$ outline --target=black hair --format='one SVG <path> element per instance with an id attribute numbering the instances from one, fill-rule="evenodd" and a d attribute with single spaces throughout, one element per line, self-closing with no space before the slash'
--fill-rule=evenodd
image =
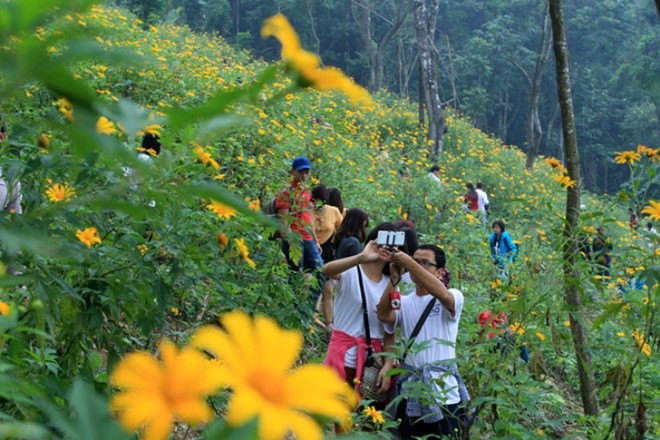
<path id="1" fill-rule="evenodd" d="M 504 232 L 505 230 L 505 223 L 501 220 L 497 220 L 493 222 L 492 227 L 493 229 L 497 224 L 500 228 L 501 232 Z"/>
<path id="2" fill-rule="evenodd" d="M 311 193 L 312 195 L 312 199 L 317 202 L 320 201 L 324 203 L 322 204 L 326 204 L 328 203 L 329 195 L 328 189 L 323 184 L 319 184 L 313 188 Z"/>
<path id="3" fill-rule="evenodd" d="M 144 138 L 143 136 L 141 147 L 147 150 L 152 149 L 158 155 L 161 150 L 161 144 L 159 141 L 159 137 L 157 134 L 145 133 Z"/>
<path id="4" fill-rule="evenodd" d="M 650 221 L 649 221 L 646 226 L 649 230 L 653 228 L 653 223 Z"/>
<path id="5" fill-rule="evenodd" d="M 418 250 L 431 250 L 434 254 L 435 259 L 435 263 L 438 268 L 445 268 L 446 264 L 446 257 L 445 253 L 439 246 L 431 244 L 423 244 L 418 247 Z"/>
<path id="6" fill-rule="evenodd" d="M 466 186 L 467 189 L 470 190 L 474 190 L 474 185 L 471 183 L 467 183 Z"/>
<path id="7" fill-rule="evenodd" d="M 418 239 L 417 234 L 414 229 L 407 226 L 399 227 L 400 231 L 404 232 L 405 236 L 404 245 L 400 250 L 411 256 L 413 255 L 415 251 L 419 248 L 419 243 Z"/>
<path id="8" fill-rule="evenodd" d="M 340 189 L 333 187 L 328 189 L 329 194 L 327 204 L 337 207 L 339 211 L 343 214 L 344 212 L 344 205 L 341 194 Z"/>
<path id="9" fill-rule="evenodd" d="M 483 189 L 483 184 L 482 182 L 478 182 L 476 186 L 476 188 L 481 189 Z"/>
<path id="10" fill-rule="evenodd" d="M 430 168 L 429 172 L 433 172 L 440 171 L 440 169 L 438 165 L 434 165 Z"/>
<path id="11" fill-rule="evenodd" d="M 359 208 L 350 208 L 347 212 L 342 221 L 338 230 L 335 235 L 334 242 L 337 247 L 340 244 L 341 240 L 347 237 L 356 237 L 360 242 L 364 242 L 366 237 L 365 223 L 368 225 L 369 218 L 367 213 L 363 210 Z"/>

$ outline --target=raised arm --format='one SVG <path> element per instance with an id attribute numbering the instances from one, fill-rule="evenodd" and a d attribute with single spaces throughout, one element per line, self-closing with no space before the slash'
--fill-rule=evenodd
<path id="1" fill-rule="evenodd" d="M 423 292 L 427 292 L 440 301 L 444 308 L 448 310 L 453 316 L 455 312 L 455 300 L 453 295 L 440 280 L 438 276 L 425 269 L 420 265 L 410 256 L 403 252 L 397 252 L 392 255 L 391 259 L 396 265 L 409 271 L 416 282 L 418 293 L 421 287 Z"/>
<path id="2" fill-rule="evenodd" d="M 324 265 L 322 269 L 322 273 L 327 276 L 334 279 L 340 279 L 342 273 L 355 266 L 377 260 L 380 255 L 379 250 L 374 240 L 367 244 L 362 252 L 356 255 L 332 261 Z"/>

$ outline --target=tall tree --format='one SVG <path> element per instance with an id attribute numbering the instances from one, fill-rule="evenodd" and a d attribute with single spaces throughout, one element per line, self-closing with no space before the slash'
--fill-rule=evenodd
<path id="1" fill-rule="evenodd" d="M 438 89 L 438 80 L 437 57 L 434 43 L 437 18 L 439 10 L 439 0 L 414 0 L 414 19 L 417 41 L 421 75 L 421 87 L 423 91 L 428 127 L 428 138 L 432 141 L 431 152 L 434 157 L 442 153 L 442 145 L 446 126 L 444 112 L 441 105 Z"/>
<path id="2" fill-rule="evenodd" d="M 353 16 L 358 26 L 360 37 L 361 47 L 367 57 L 368 57 L 370 66 L 370 75 L 368 88 L 372 91 L 376 91 L 383 87 L 384 71 L 384 65 L 383 60 L 387 46 L 392 38 L 398 31 L 411 11 L 412 3 L 410 0 L 394 1 L 395 7 L 394 18 L 390 21 L 382 14 L 377 15 L 384 21 L 387 21 L 388 27 L 379 42 L 375 42 L 374 27 L 372 24 L 372 18 L 374 15 L 373 5 L 371 0 L 354 0 L 351 4 Z M 387 6 L 384 2 L 380 2 L 380 6 Z"/>
<path id="3" fill-rule="evenodd" d="M 562 128 L 567 172 L 575 184 L 567 189 L 566 220 L 564 226 L 563 260 L 565 300 L 569 310 L 569 317 L 577 361 L 581 396 L 585 415 L 597 415 L 599 411 L 591 355 L 587 339 L 587 332 L 580 316 L 580 312 L 583 307 L 578 284 L 580 276 L 577 260 L 579 253 L 576 232 L 579 217 L 580 195 L 580 165 L 570 80 L 568 51 L 564 23 L 563 10 L 561 0 L 549 0 L 549 11 L 552 23 L 553 47 L 555 58 L 557 87 L 562 121 Z"/>
<path id="4" fill-rule="evenodd" d="M 544 16 L 540 47 L 536 57 L 535 67 L 531 76 L 523 70 L 529 84 L 530 92 L 527 116 L 527 120 L 526 135 L 528 148 L 526 162 L 526 169 L 532 169 L 536 156 L 538 152 L 542 134 L 542 130 L 539 115 L 538 101 L 541 90 L 541 83 L 543 71 L 545 64 L 548 59 L 551 40 L 549 25 L 549 13 L 547 4 Z"/>

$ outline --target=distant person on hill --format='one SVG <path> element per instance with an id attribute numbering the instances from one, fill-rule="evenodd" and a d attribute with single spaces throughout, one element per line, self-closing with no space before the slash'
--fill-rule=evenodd
<path id="1" fill-rule="evenodd" d="M 639 226 L 639 222 L 638 217 L 636 213 L 631 206 L 630 208 L 628 208 L 629 221 L 628 223 L 630 227 L 633 231 L 637 230 Z"/>
<path id="2" fill-rule="evenodd" d="M 369 218 L 367 213 L 363 210 L 359 208 L 352 208 L 347 211 L 337 232 L 334 237 L 335 255 L 336 259 L 344 258 L 359 254 L 362 250 L 362 246 L 366 237 L 366 229 L 369 224 Z"/>
<path id="3" fill-rule="evenodd" d="M 489 240 L 491 255 L 493 262 L 497 267 L 499 276 L 502 280 L 509 280 L 510 266 L 516 258 L 518 250 L 509 233 L 505 231 L 506 227 L 502 220 L 496 220 L 492 225 L 493 232 L 490 234 Z"/>
<path id="4" fill-rule="evenodd" d="M 20 180 L 10 181 L 3 177 L 2 169 L 0 169 L 0 211 L 5 211 L 16 214 L 22 214 L 22 206 L 21 208 L 22 196 Z M 5 123 L 2 118 L 2 114 L 0 114 L 0 143 L 5 141 L 7 137 L 7 132 Z"/>
<path id="5" fill-rule="evenodd" d="M 657 235 L 658 233 L 656 229 L 651 221 L 649 221 L 648 223 L 647 221 L 645 232 L 649 234 Z"/>
<path id="6" fill-rule="evenodd" d="M 598 226 L 596 230 L 596 235 L 593 239 L 592 244 L 592 255 L 595 263 L 599 265 L 596 271 L 596 275 L 610 277 L 611 255 L 613 248 L 610 237 L 605 235 L 604 226 Z"/>
<path id="7" fill-rule="evenodd" d="M 304 270 L 306 280 L 316 276 L 317 284 L 312 291 L 312 301 L 309 309 L 313 311 L 320 294 L 324 278 L 320 271 L 323 265 L 320 246 L 314 232 L 312 225 L 312 212 L 311 192 L 306 188 L 311 169 L 311 162 L 307 157 L 299 156 L 293 160 L 290 172 L 292 176 L 290 185 L 277 194 L 275 205 L 281 222 L 284 229 L 289 229 L 295 236 L 299 238 L 302 249 L 302 258 L 296 263 L 290 257 L 290 244 L 286 239 L 282 240 L 282 249 L 290 269 L 294 271 Z"/>
<path id="8" fill-rule="evenodd" d="M 346 209 L 344 205 L 340 190 L 337 188 L 331 187 L 333 188 L 328 188 L 329 196 L 328 200 L 328 204 L 335 207 L 339 210 L 343 217 L 346 213 Z"/>
<path id="9" fill-rule="evenodd" d="M 5 141 L 7 136 L 7 132 L 6 125 L 3 119 L 2 114 L 0 114 L 0 142 L 4 142 Z"/>
<path id="10" fill-rule="evenodd" d="M 477 211 L 479 208 L 478 202 L 479 198 L 477 191 L 472 183 L 467 183 L 466 186 L 467 191 L 464 195 L 464 202 L 466 205 L 466 211 Z"/>
<path id="11" fill-rule="evenodd" d="M 485 192 L 483 183 L 479 182 L 476 187 L 476 191 L 478 195 L 478 208 L 482 216 L 482 224 L 485 225 L 487 224 L 487 216 L 489 212 L 489 199 L 487 193 Z"/>
<path id="12" fill-rule="evenodd" d="M 326 187 L 321 184 L 313 188 L 312 193 L 312 200 L 315 206 L 312 211 L 314 233 L 321 247 L 321 255 L 324 265 L 334 259 L 334 250 L 333 239 L 342 222 L 342 216 L 339 210 L 334 206 L 328 205 L 329 193 Z M 332 296 L 333 292 L 331 280 L 327 279 L 323 282 L 320 301 L 321 310 L 323 314 L 323 322 L 324 326 L 328 326 L 333 322 L 332 311 Z"/>
<path id="13" fill-rule="evenodd" d="M 429 169 L 429 173 L 428 175 L 429 179 L 430 179 L 437 184 L 438 188 L 440 189 L 442 188 L 442 184 L 440 176 L 440 168 L 438 165 L 434 165 Z"/>

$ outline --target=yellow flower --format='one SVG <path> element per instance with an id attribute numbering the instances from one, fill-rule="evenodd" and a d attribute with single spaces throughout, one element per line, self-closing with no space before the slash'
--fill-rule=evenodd
<path id="1" fill-rule="evenodd" d="M 215 200 L 211 200 L 211 203 L 207 205 L 207 208 L 217 214 L 219 218 L 223 218 L 228 219 L 236 215 L 236 210 Z"/>
<path id="2" fill-rule="evenodd" d="M 502 285 L 502 281 L 499 278 L 494 281 L 490 283 L 491 288 L 495 289 Z"/>
<path id="3" fill-rule="evenodd" d="M 148 125 L 141 130 L 136 134 L 139 136 L 143 136 L 146 134 L 150 134 L 154 136 L 160 137 L 162 128 L 159 124 L 150 124 L 152 125 Z"/>
<path id="4" fill-rule="evenodd" d="M 564 323 L 564 324 L 566 327 L 570 327 L 571 325 L 571 324 L 570 320 L 566 320 Z"/>
<path id="5" fill-rule="evenodd" d="M 201 146 L 197 146 L 195 151 L 197 155 L 199 160 L 204 164 L 209 164 L 216 170 L 220 168 L 220 167 L 219 163 L 212 158 L 211 154 L 205 151 Z"/>
<path id="6" fill-rule="evenodd" d="M 545 158 L 545 162 L 549 164 L 553 170 L 556 169 L 560 169 L 560 170 L 564 168 L 559 159 L 552 157 L 547 157 L 549 158 Z"/>
<path id="7" fill-rule="evenodd" d="M 251 202 L 248 204 L 248 208 L 254 211 L 259 212 L 261 208 L 259 199 L 255 199 L 255 200 Z"/>
<path id="8" fill-rule="evenodd" d="M 381 411 L 376 410 L 374 406 L 367 406 L 363 411 L 363 413 L 370 417 L 373 423 L 380 423 L 380 424 L 384 423 L 384 419 Z"/>
<path id="9" fill-rule="evenodd" d="M 249 257 L 249 251 L 247 247 L 243 238 L 239 238 L 241 239 L 234 239 L 234 241 L 241 256 L 244 260 L 250 267 L 254 268 L 256 267 L 256 263 L 250 258 Z"/>
<path id="10" fill-rule="evenodd" d="M 62 97 L 54 104 L 58 105 L 58 109 L 69 121 L 73 121 L 74 118 L 73 113 L 73 107 L 72 105 L 66 98 Z"/>
<path id="11" fill-rule="evenodd" d="M 45 193 L 48 198 L 50 202 L 60 202 L 64 201 L 68 202 L 76 194 L 74 188 L 70 187 L 68 183 L 60 184 L 59 183 L 53 185 L 46 190 Z"/>
<path id="12" fill-rule="evenodd" d="M 299 74 L 299 81 L 303 87 L 311 86 L 320 90 L 338 90 L 347 95 L 354 104 L 360 102 L 369 105 L 372 101 L 367 91 L 337 69 L 332 67 L 320 68 L 321 59 L 316 54 L 308 52 L 301 48 L 300 41 L 295 31 L 286 17 L 281 14 L 277 14 L 265 20 L 261 30 L 261 38 L 274 37 L 279 40 L 282 45 L 281 56 L 291 69 Z"/>
<path id="13" fill-rule="evenodd" d="M 224 315 L 221 319 L 223 329 L 213 326 L 207 326 L 200 329 L 192 336 L 191 344 L 222 360 L 228 379 L 227 385 L 234 391 L 227 406 L 226 419 L 230 426 L 240 426 L 258 416 L 259 430 L 258 439 L 273 440 L 285 438 L 290 432 L 298 440 L 321 439 L 324 434 L 311 415 L 339 420 L 348 419 L 355 394 L 332 369 L 321 365 L 303 365 L 293 371 L 289 370 L 297 360 L 302 344 L 302 336 L 297 332 L 282 329 L 268 317 L 256 317 L 253 322 L 245 313 L 236 311 Z"/>
<path id="14" fill-rule="evenodd" d="M 572 180 L 569 175 L 557 174 L 559 175 L 554 175 L 553 178 L 560 183 L 562 187 L 566 188 L 570 188 L 575 186 L 576 185 L 576 181 Z"/>
<path id="15" fill-rule="evenodd" d="M 632 164 L 640 160 L 641 158 L 640 154 L 634 151 L 627 151 L 623 152 L 617 152 L 615 158 L 615 163 L 620 164 L 624 164 L 628 163 Z"/>
<path id="16" fill-rule="evenodd" d="M 96 129 L 97 133 L 102 134 L 112 135 L 117 131 L 112 121 L 108 120 L 105 116 L 101 116 L 98 120 L 96 124 Z"/>
<path id="17" fill-rule="evenodd" d="M 100 244 L 102 242 L 99 236 L 98 237 L 98 232 L 96 228 L 92 226 L 87 228 L 83 230 L 77 230 L 76 237 L 84 244 L 89 248 L 96 243 Z"/>
<path id="18" fill-rule="evenodd" d="M 0 315 L 4 316 L 8 316 L 10 312 L 10 308 L 8 304 L 7 304 L 2 301 L 0 301 Z"/>
<path id="19" fill-rule="evenodd" d="M 143 257 L 148 251 L 148 246 L 145 244 L 139 244 L 141 245 L 137 245 L 136 248 L 140 253 Z"/>
<path id="20" fill-rule="evenodd" d="M 649 344 L 645 342 L 641 348 L 641 352 L 647 356 L 650 357 L 651 355 L 651 349 Z"/>
<path id="21" fill-rule="evenodd" d="M 625 337 L 625 332 L 617 332 L 617 336 L 621 337 Z"/>
<path id="22" fill-rule="evenodd" d="M 511 331 L 512 331 L 520 335 L 523 335 L 525 332 L 526 331 L 524 327 L 521 323 L 517 322 L 514 322 L 510 327 Z"/>
<path id="23" fill-rule="evenodd" d="M 155 157 L 159 154 L 153 149 L 151 148 L 145 149 L 144 147 L 138 146 L 140 147 L 136 147 L 136 151 L 146 153 L 153 157 Z"/>
<path id="24" fill-rule="evenodd" d="M 119 412 L 119 419 L 123 427 L 129 431 L 144 430 L 143 440 L 165 440 L 172 430 L 174 418 L 189 424 L 211 421 L 213 413 L 205 401 L 206 396 L 214 393 L 226 382 L 226 378 L 219 364 L 208 359 L 200 352 L 190 347 L 180 351 L 169 341 L 165 341 L 160 344 L 160 362 L 150 354 L 143 352 L 131 353 L 121 361 L 110 377 L 110 384 L 123 390 L 113 397 L 110 404 L 113 411 Z"/>
<path id="25" fill-rule="evenodd" d="M 538 338 L 542 341 L 546 340 L 545 339 L 545 335 L 544 334 L 540 332 L 536 332 L 536 334 L 535 334 L 537 337 Z"/>
<path id="26" fill-rule="evenodd" d="M 655 201 L 651 200 L 649 205 L 644 208 L 641 212 L 648 215 L 651 219 L 656 221 L 660 221 L 660 202 Z"/>

